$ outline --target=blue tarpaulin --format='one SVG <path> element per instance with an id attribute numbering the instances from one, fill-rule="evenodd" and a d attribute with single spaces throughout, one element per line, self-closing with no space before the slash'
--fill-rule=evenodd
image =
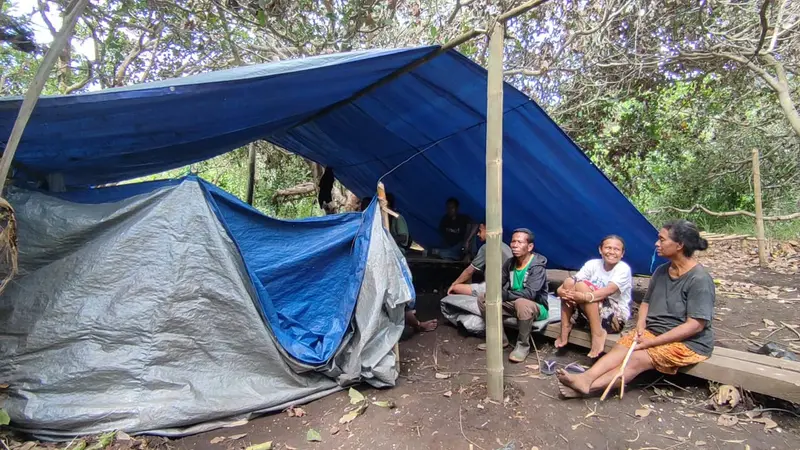
<path id="1" fill-rule="evenodd" d="M 373 195 L 380 176 L 396 198 L 397 209 L 405 215 L 414 239 L 429 247 L 440 245 L 437 229 L 448 196 L 460 199 L 462 212 L 481 220 L 485 210 L 486 71 L 456 51 L 449 51 L 357 99 L 347 102 L 323 115 L 315 114 L 388 76 L 396 70 L 435 51 L 437 46 L 407 49 L 366 51 L 317 57 L 235 69 L 87 94 L 41 98 L 15 157 L 16 178 L 44 180 L 50 174 L 60 174 L 67 186 L 82 187 L 127 179 L 185 165 L 226 152 L 257 139 L 265 139 L 333 169 L 337 178 L 359 196 Z M 504 98 L 503 226 L 507 242 L 514 227 L 530 227 L 536 234 L 536 249 L 547 256 L 551 268 L 579 268 L 589 257 L 596 257 L 598 243 L 606 233 L 623 235 L 627 243 L 626 260 L 637 273 L 650 273 L 656 230 L 535 102 L 507 83 Z M 0 136 L 9 135 L 21 99 L 0 100 Z"/>

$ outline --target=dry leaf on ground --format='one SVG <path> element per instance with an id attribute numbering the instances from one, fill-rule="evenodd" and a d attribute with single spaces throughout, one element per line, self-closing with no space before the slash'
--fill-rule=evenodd
<path id="1" fill-rule="evenodd" d="M 725 414 L 724 414 L 720 416 L 719 416 L 717 421 L 718 425 L 728 427 L 735 426 L 739 421 L 737 417 Z"/>
<path id="2" fill-rule="evenodd" d="M 245 450 L 271 450 L 272 448 L 272 441 L 268 441 L 263 443 L 247 447 Z"/>
<path id="3" fill-rule="evenodd" d="M 645 409 L 638 409 L 634 412 L 637 417 L 644 418 L 648 417 L 651 414 L 652 410 L 648 408 L 643 408 Z"/>
<path id="4" fill-rule="evenodd" d="M 313 429 L 309 429 L 307 433 L 307 438 L 306 436 L 307 441 L 312 442 L 321 442 L 322 440 L 320 433 L 317 430 Z"/>
<path id="5" fill-rule="evenodd" d="M 289 417 L 302 417 L 306 415 L 307 414 L 304 409 L 303 409 L 299 407 L 291 407 L 287 409 L 287 413 Z"/>
<path id="6" fill-rule="evenodd" d="M 336 426 L 333 426 L 329 431 L 331 435 L 335 435 L 340 432 L 340 428 Z"/>
<path id="7" fill-rule="evenodd" d="M 390 400 L 388 401 L 379 401 L 371 402 L 375 405 L 381 407 L 390 409 L 394 409 L 396 406 L 394 402 Z"/>
<path id="8" fill-rule="evenodd" d="M 765 417 L 754 419 L 751 421 L 764 424 L 764 431 L 766 432 L 772 429 L 777 428 L 778 424 L 770 418 L 766 417 Z"/>
<path id="9" fill-rule="evenodd" d="M 358 391 L 353 388 L 350 388 L 349 391 L 350 403 L 352 404 L 356 404 L 365 400 L 364 396 Z"/>
<path id="10" fill-rule="evenodd" d="M 447 392 L 443 393 L 443 396 L 449 398 L 452 396 L 452 391 L 445 391 Z"/>

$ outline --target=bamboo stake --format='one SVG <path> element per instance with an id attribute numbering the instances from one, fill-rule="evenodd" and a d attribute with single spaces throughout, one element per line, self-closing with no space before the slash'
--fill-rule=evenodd
<path id="1" fill-rule="evenodd" d="M 601 401 L 605 400 L 612 387 L 615 383 L 618 378 L 621 382 L 620 393 L 620 399 L 624 398 L 625 380 L 624 372 L 630 358 L 635 349 L 638 341 L 634 340 L 631 345 L 618 371 L 608 385 L 604 391 L 601 397 Z"/>
<path id="2" fill-rule="evenodd" d="M 767 267 L 766 249 L 764 224 L 762 204 L 759 151 L 755 147 L 752 151 L 753 165 L 753 179 L 755 203 L 756 223 L 756 228 L 758 243 L 758 253 L 759 263 L 761 267 Z"/>
<path id="3" fill-rule="evenodd" d="M 64 20 L 60 31 L 53 41 L 36 73 L 33 81 L 29 87 L 24 98 L 10 135 L 0 160 L 0 194 L 4 188 L 12 162 L 26 126 L 52 69 L 59 55 L 67 43 L 77 21 L 88 4 L 88 0 L 76 0 L 72 9 L 69 14 Z"/>
<path id="4" fill-rule="evenodd" d="M 377 193 L 383 225 L 387 232 L 390 232 L 389 214 L 388 213 L 389 209 L 385 191 L 384 183 L 379 181 L 377 185 Z M 398 373 L 400 372 L 400 364 L 399 343 L 396 342 L 393 347 L 393 351 L 395 355 L 395 367 Z"/>
<path id="5" fill-rule="evenodd" d="M 489 41 L 487 100 L 486 189 L 486 209 L 487 245 L 485 274 L 486 284 L 486 323 L 487 387 L 489 398 L 496 401 L 501 401 L 504 393 L 502 339 L 501 278 L 502 202 L 502 150 L 503 128 L 503 52 L 504 26 L 502 22 L 494 22 Z"/>
<path id="6" fill-rule="evenodd" d="M 253 205 L 254 193 L 255 173 L 256 167 L 256 150 L 255 143 L 251 143 L 249 146 L 248 175 L 247 193 L 246 198 L 248 204 L 252 206 Z"/>

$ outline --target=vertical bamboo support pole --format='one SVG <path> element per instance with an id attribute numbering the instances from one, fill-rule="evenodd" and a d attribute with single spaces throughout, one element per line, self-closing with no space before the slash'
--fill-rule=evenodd
<path id="1" fill-rule="evenodd" d="M 765 233 L 763 215 L 761 183 L 759 153 L 758 149 L 752 149 L 753 181 L 755 202 L 756 228 L 758 247 L 758 253 L 759 263 L 761 267 L 767 267 Z"/>
<path id="2" fill-rule="evenodd" d="M 503 55 L 504 25 L 500 22 L 495 22 L 491 31 L 489 42 L 487 99 L 486 185 L 487 258 L 486 269 L 486 339 L 488 394 L 492 400 L 502 401 L 504 388 L 504 374 L 502 344 L 501 275 L 502 204 L 502 150 L 503 128 Z"/>
<path id="3" fill-rule="evenodd" d="M 256 146 L 254 142 L 249 145 L 248 174 L 248 179 L 246 199 L 247 203 L 252 206 L 253 205 L 254 195 L 255 172 L 256 170 Z"/>
<path id="4" fill-rule="evenodd" d="M 390 232 L 389 216 L 388 211 L 388 204 L 386 198 L 385 187 L 383 182 L 378 182 L 377 189 L 377 193 L 383 225 L 387 232 Z M 400 364 L 399 343 L 395 343 L 393 349 L 395 356 L 395 367 L 399 375 L 400 369 Z"/>
<path id="5" fill-rule="evenodd" d="M 3 189 L 16 151 L 22 137 L 23 133 L 56 60 L 68 41 L 79 18 L 88 4 L 88 0 L 79 0 L 74 3 L 73 9 L 64 20 L 61 28 L 45 55 L 37 71 L 33 80 L 26 93 L 4 150 L 0 164 L 0 193 Z"/>

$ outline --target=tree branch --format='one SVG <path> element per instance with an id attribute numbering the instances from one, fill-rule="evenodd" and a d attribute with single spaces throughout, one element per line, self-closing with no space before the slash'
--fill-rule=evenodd
<path id="1" fill-rule="evenodd" d="M 691 209 L 682 209 L 672 206 L 668 206 L 661 208 L 648 211 L 648 214 L 654 214 L 670 210 L 685 214 L 689 214 L 699 210 L 700 211 L 712 216 L 719 217 L 745 216 L 753 218 L 757 218 L 754 213 L 739 210 L 727 212 L 714 212 L 703 206 L 696 203 Z M 784 221 L 800 219 L 800 212 L 786 215 L 776 216 L 767 216 L 763 217 L 763 220 L 768 221 Z"/>

